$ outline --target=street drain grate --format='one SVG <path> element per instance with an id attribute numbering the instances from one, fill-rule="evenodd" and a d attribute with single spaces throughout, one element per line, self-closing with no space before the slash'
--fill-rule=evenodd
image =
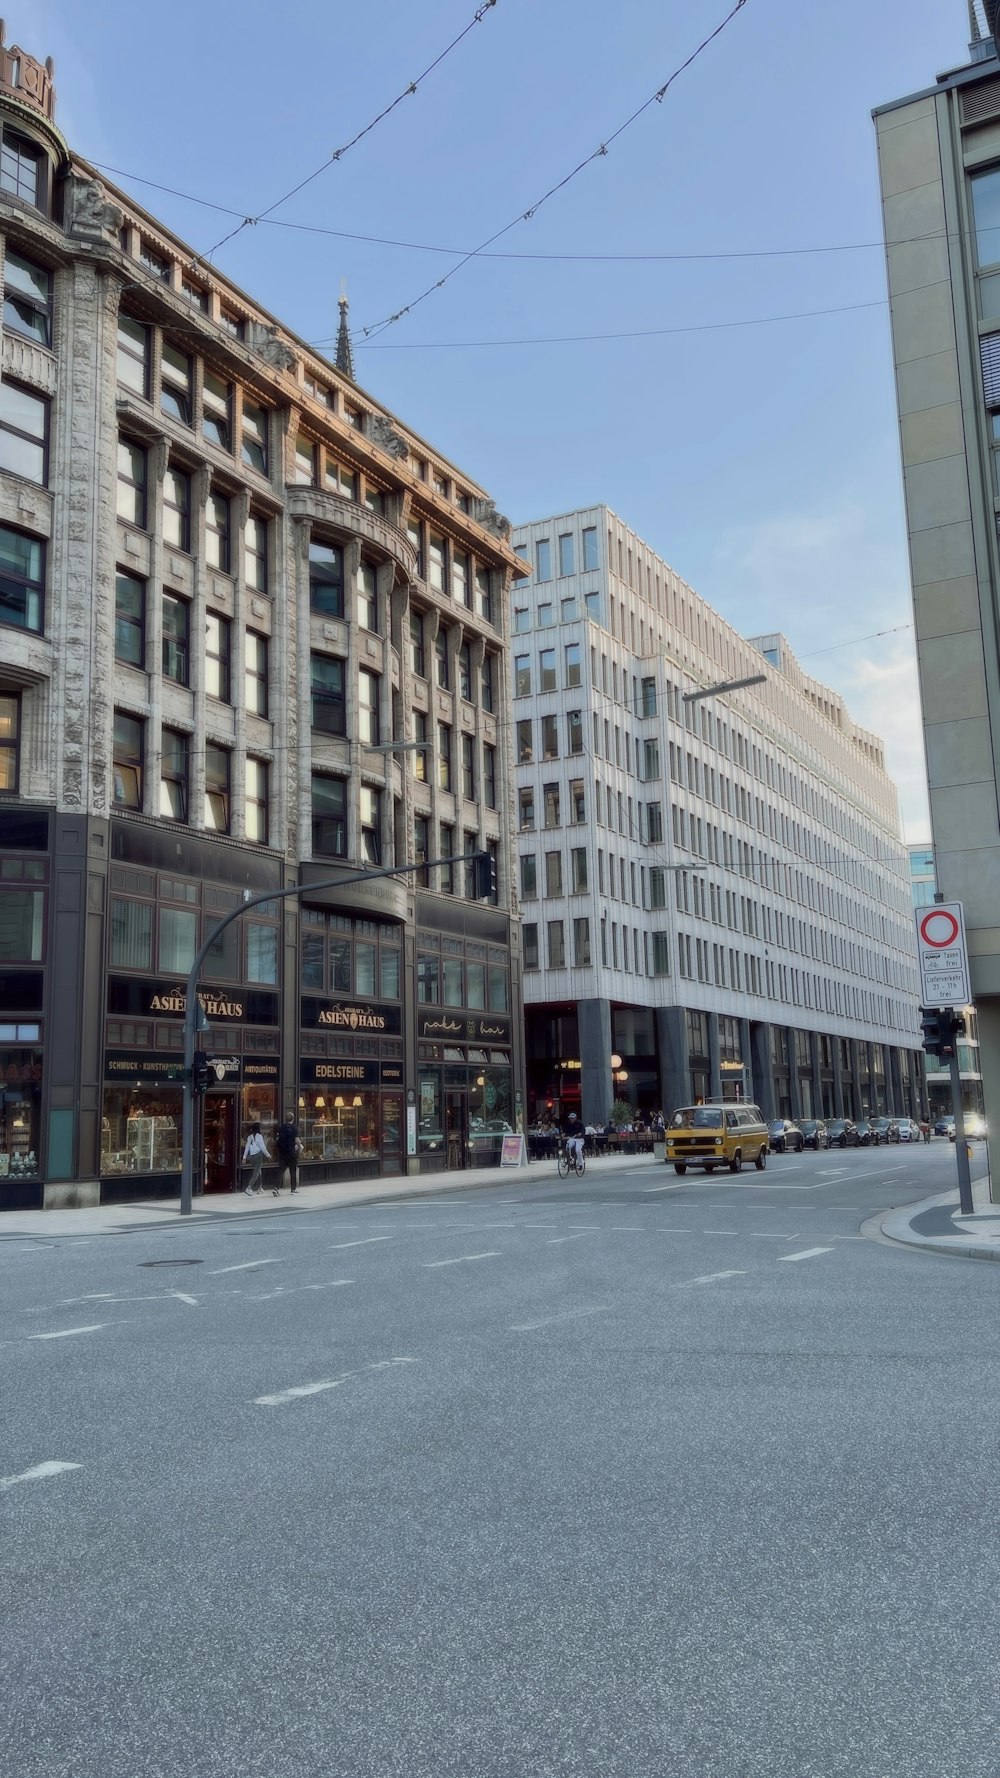
<path id="1" fill-rule="evenodd" d="M 192 1266 L 204 1263 L 201 1259 L 187 1258 L 176 1258 L 174 1259 L 159 1259 L 143 1262 L 139 1262 L 140 1268 Z"/>

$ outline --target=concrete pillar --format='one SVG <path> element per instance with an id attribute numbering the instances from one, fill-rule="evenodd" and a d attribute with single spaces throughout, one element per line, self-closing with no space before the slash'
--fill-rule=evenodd
<path id="1" fill-rule="evenodd" d="M 844 1103 L 843 1081 L 840 1058 L 839 1039 L 834 1039 L 834 1056 L 835 1060 L 833 1084 L 834 1102 L 834 1117 L 841 1118 L 845 1116 Z"/>
<path id="2" fill-rule="evenodd" d="M 578 1001 L 577 1011 L 581 1072 L 581 1113 L 584 1124 L 603 1124 L 607 1122 L 612 1104 L 611 1056 L 612 1050 L 610 1002 L 605 998 Z"/>
<path id="3" fill-rule="evenodd" d="M 860 1057 L 860 1040 L 849 1039 L 852 1082 L 854 1097 L 854 1106 L 853 1117 L 856 1119 L 862 1116 L 864 1111 L 861 1088 Z"/>
<path id="4" fill-rule="evenodd" d="M 717 1013 L 711 1012 L 708 1016 L 710 1083 L 710 1098 L 714 1103 L 722 1098 L 718 1017 Z"/>
<path id="5" fill-rule="evenodd" d="M 822 1079 L 819 1034 L 813 1030 L 810 1034 L 810 1049 L 813 1096 L 813 1116 L 817 1118 L 823 1118 L 823 1104 Z"/>
<path id="6" fill-rule="evenodd" d="M 764 1023 L 748 1024 L 749 1038 L 746 1060 L 750 1063 L 751 1097 L 759 1107 L 765 1122 L 771 1122 L 776 1116 L 776 1098 L 770 1052 L 770 1026 Z"/>
<path id="7" fill-rule="evenodd" d="M 900 1063 L 900 1053 L 897 1046 L 889 1046 L 888 1051 L 888 1089 L 890 1113 L 899 1116 L 911 1114 L 911 1106 L 903 1101 L 902 1073 Z"/>
<path id="8" fill-rule="evenodd" d="M 690 1102 L 691 1093 L 685 1010 L 679 1007 L 658 1007 L 655 1011 L 661 1102 L 661 1107 L 665 1118 L 669 1118 L 671 1111 Z"/>

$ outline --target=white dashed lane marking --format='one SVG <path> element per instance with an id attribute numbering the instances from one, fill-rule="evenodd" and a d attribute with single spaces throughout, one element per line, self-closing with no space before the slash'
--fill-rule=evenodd
<path id="1" fill-rule="evenodd" d="M 263 1258 L 252 1261 L 234 1264 L 211 1271 L 208 1276 L 219 1276 L 234 1272 L 252 1270 L 282 1262 L 276 1258 Z"/>
<path id="2" fill-rule="evenodd" d="M 739 1270 L 729 1270 L 702 1276 L 693 1279 L 684 1281 L 676 1287 L 681 1288 L 688 1286 L 702 1285 L 738 1276 L 747 1275 L 745 1271 Z"/>
<path id="3" fill-rule="evenodd" d="M 430 1269 L 473 1262 L 501 1256 L 501 1250 L 493 1250 L 484 1253 L 462 1256 L 430 1262 L 422 1262 L 425 1269 Z"/>
<path id="4" fill-rule="evenodd" d="M 509 1330 L 520 1332 L 532 1331 L 568 1320 L 587 1317 L 610 1311 L 610 1305 L 577 1309 L 554 1315 L 525 1324 L 513 1324 Z"/>
<path id="5" fill-rule="evenodd" d="M 114 1322 L 106 1324 L 91 1324 L 58 1331 L 27 1336 L 30 1340 L 47 1341 L 88 1334 L 119 1323 Z"/>
<path id="6" fill-rule="evenodd" d="M 333 1251 L 362 1246 L 391 1240 L 395 1237 L 385 1235 L 381 1235 L 358 1239 L 346 1242 L 333 1244 L 329 1250 Z"/>
<path id="7" fill-rule="evenodd" d="M 367 1365 L 355 1370 L 346 1371 L 333 1378 L 293 1387 L 277 1393 L 264 1395 L 253 1399 L 254 1404 L 270 1407 L 284 1406 L 297 1400 L 313 1396 L 339 1388 L 350 1379 L 399 1366 L 417 1363 L 416 1359 L 409 1357 L 394 1357 Z"/>
<path id="8" fill-rule="evenodd" d="M 49 1478 L 62 1473 L 80 1469 L 82 1465 L 70 1462 L 49 1460 L 40 1463 L 16 1475 L 0 1478 L 0 1492 L 4 1492 L 20 1484 Z"/>
<path id="9" fill-rule="evenodd" d="M 779 1263 L 802 1260 L 828 1253 L 833 1249 L 826 1247 L 815 1247 L 779 1257 Z"/>

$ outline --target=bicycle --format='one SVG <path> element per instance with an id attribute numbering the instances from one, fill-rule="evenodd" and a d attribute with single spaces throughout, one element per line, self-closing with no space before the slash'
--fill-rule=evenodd
<path id="1" fill-rule="evenodd" d="M 583 1151 L 570 1153 L 565 1142 L 561 1144 L 558 1159 L 558 1173 L 561 1178 L 566 1178 L 571 1171 L 578 1176 L 584 1176 L 586 1165 L 585 1155 Z"/>

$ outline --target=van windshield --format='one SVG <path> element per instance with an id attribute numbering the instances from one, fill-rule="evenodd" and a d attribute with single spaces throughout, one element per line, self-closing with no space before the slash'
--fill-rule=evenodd
<path id="1" fill-rule="evenodd" d="M 671 1119 L 671 1128 L 694 1129 L 719 1128 L 723 1120 L 722 1115 L 718 1108 L 706 1107 L 695 1107 L 678 1110 Z"/>

